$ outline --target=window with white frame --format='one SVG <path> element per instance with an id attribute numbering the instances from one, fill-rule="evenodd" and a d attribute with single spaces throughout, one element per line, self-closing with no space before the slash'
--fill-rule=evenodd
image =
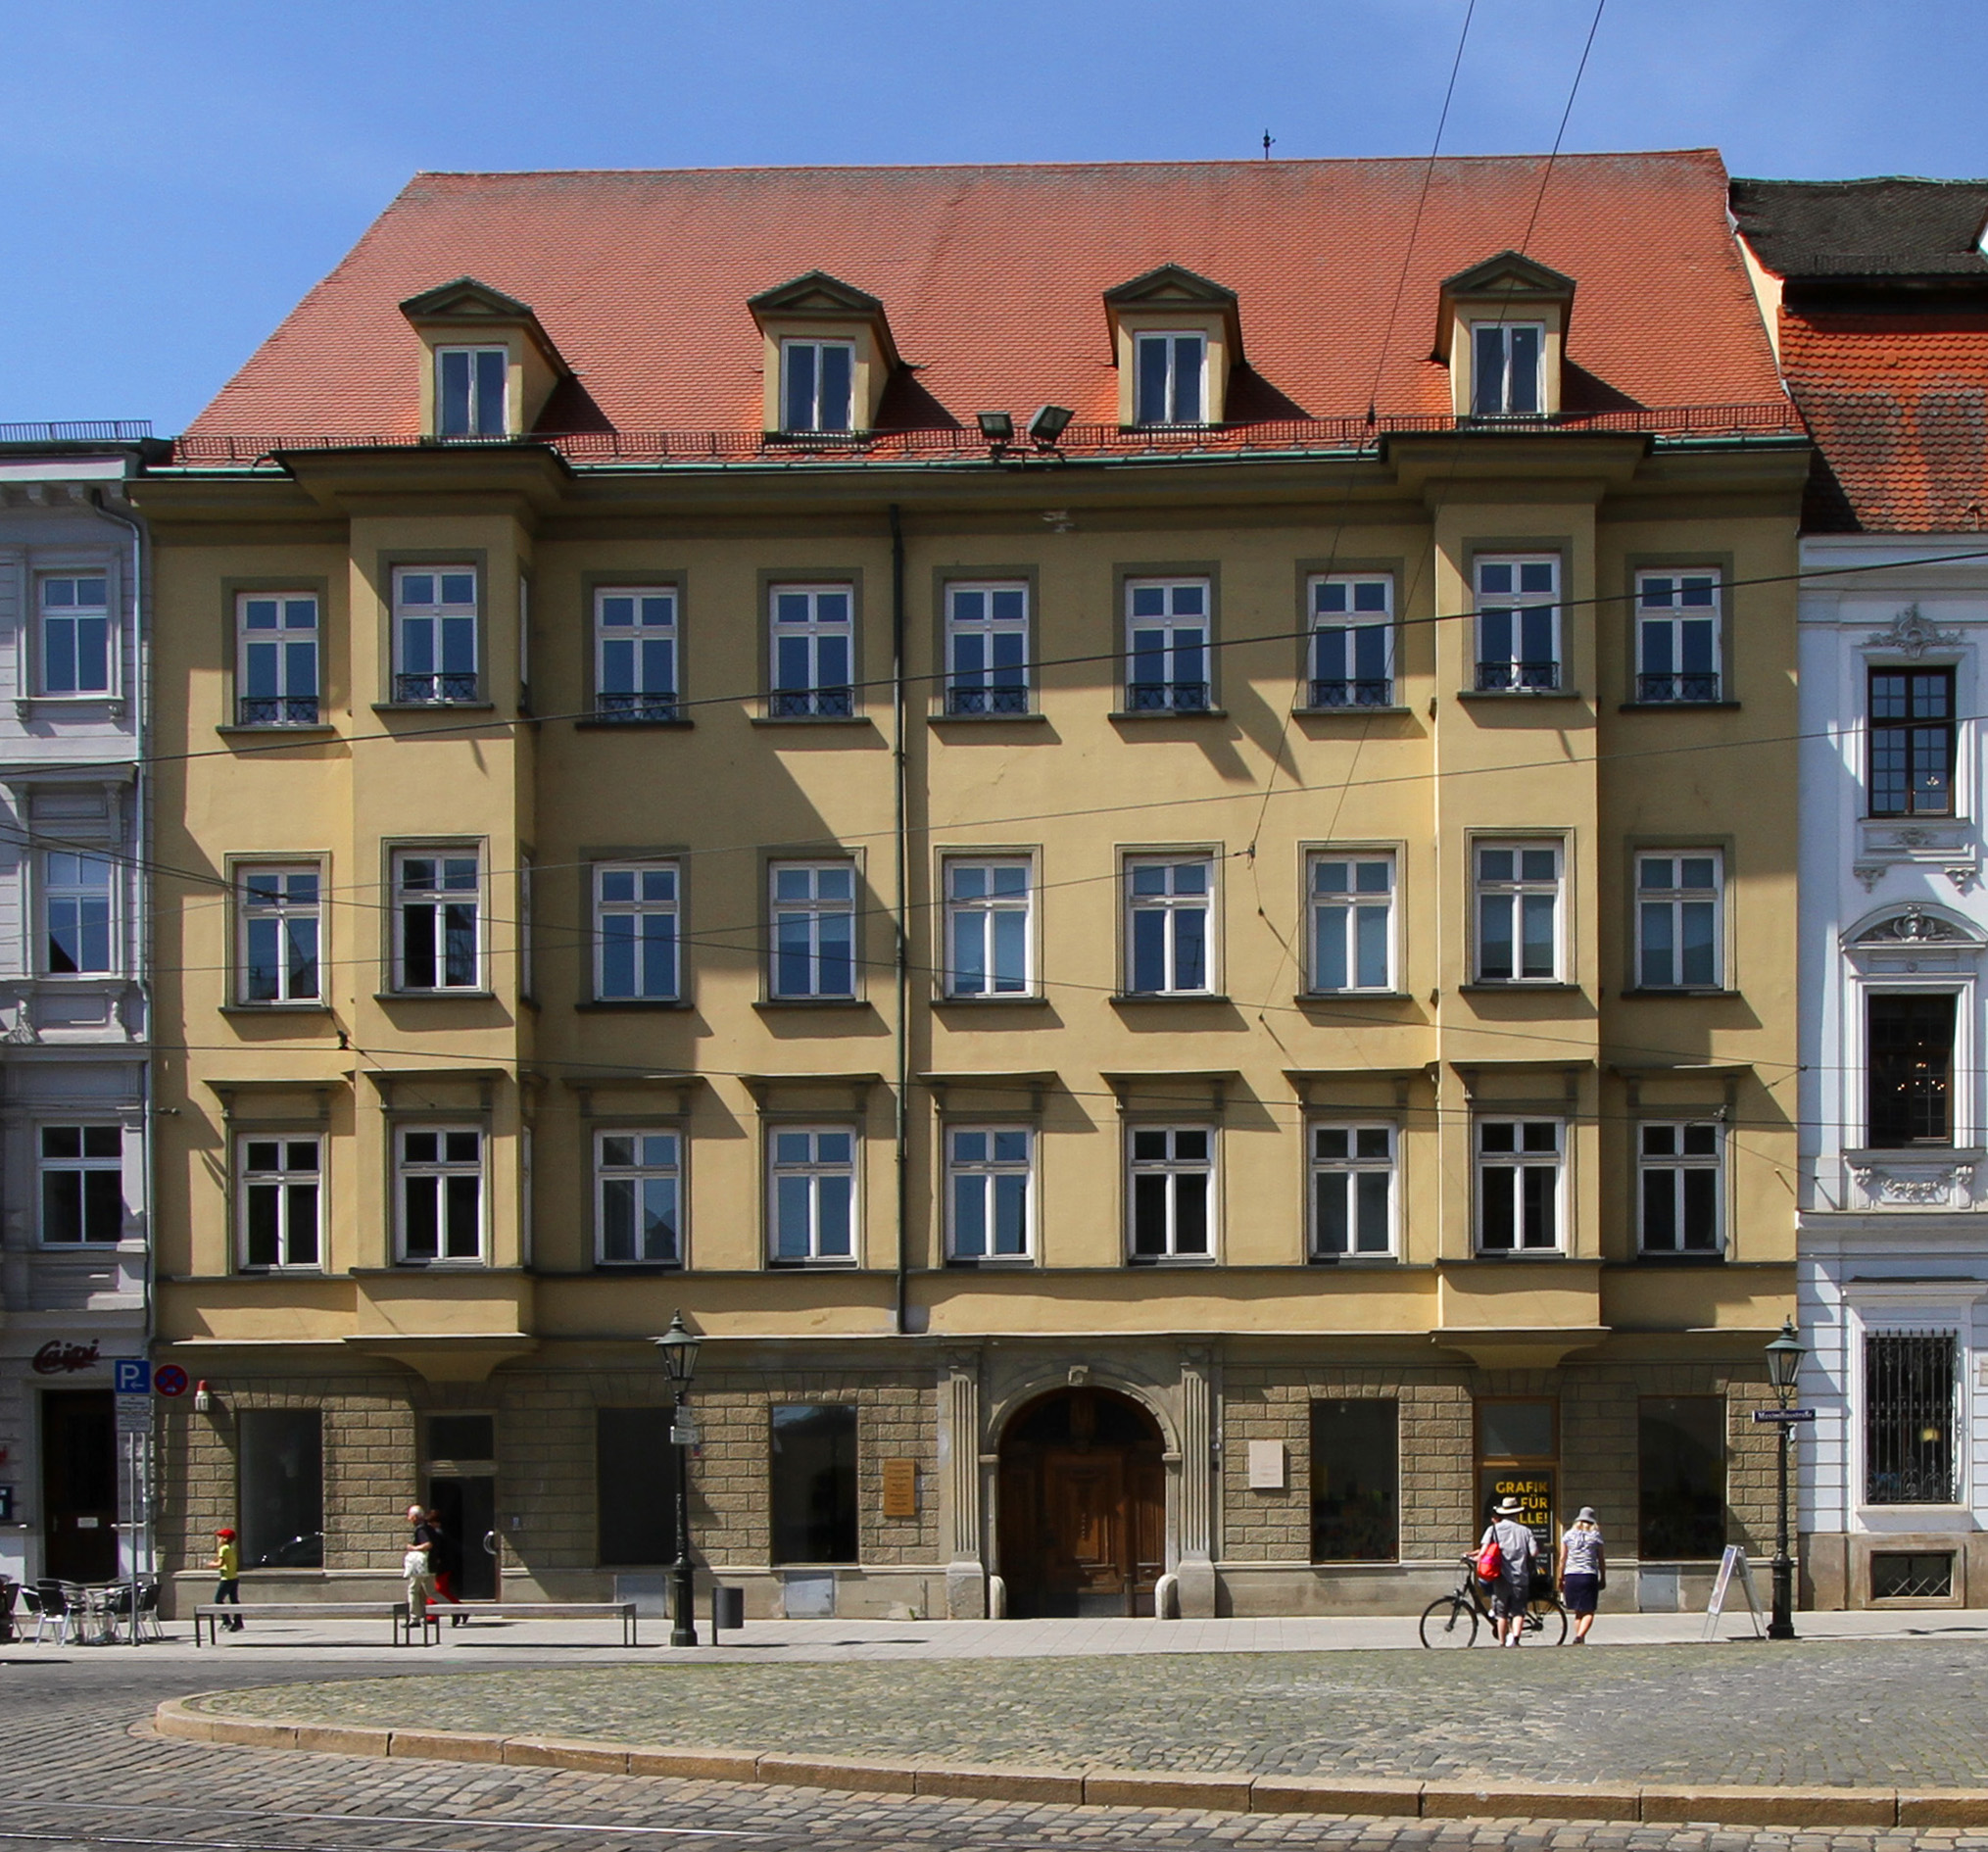
<path id="1" fill-rule="evenodd" d="M 1127 994 L 1141 996 L 1205 995 L 1212 991 L 1214 862 L 1209 854 L 1130 857 L 1126 864 Z"/>
<path id="2" fill-rule="evenodd" d="M 1722 1245 L 1721 1127 L 1714 1120 L 1639 1123 L 1638 1128 L 1638 1186 L 1640 1245 L 1645 1253 L 1717 1253 Z"/>
<path id="3" fill-rule="evenodd" d="M 477 702 L 480 697 L 477 574 L 472 566 L 396 568 L 394 574 L 394 701 L 401 704 L 435 705 Z"/>
<path id="4" fill-rule="evenodd" d="M 240 1001 L 253 1004 L 315 1003 L 322 999 L 321 957 L 322 904 L 320 868 L 314 864 L 255 865 L 237 867 L 240 930 Z"/>
<path id="5" fill-rule="evenodd" d="M 848 432 L 852 428 L 855 351 L 852 342 L 837 340 L 788 340 L 781 343 L 783 428 L 790 432 Z"/>
<path id="6" fill-rule="evenodd" d="M 1211 582 L 1205 578 L 1174 580 L 1135 579 L 1126 581 L 1127 645 L 1126 699 L 1129 712 L 1202 712 L 1211 707 L 1210 655 Z"/>
<path id="7" fill-rule="evenodd" d="M 1905 992 L 1870 989 L 1866 996 L 1866 1139 L 1873 1148 L 1903 1148 L 1915 1145 L 1949 1145 L 1954 1143 L 1956 1048 L 1959 996 L 1956 992 Z"/>
<path id="8" fill-rule="evenodd" d="M 1864 1501 L 1871 1505 L 1954 1505 L 1964 1502 L 1965 1459 L 1962 1423 L 1964 1418 L 1964 1349 L 1957 1330 L 1867 1331 L 1864 1340 L 1863 1373 L 1864 1434 Z"/>
<path id="9" fill-rule="evenodd" d="M 1478 1246 L 1484 1253 L 1557 1250 L 1561 1243 L 1564 1123 L 1553 1119 L 1484 1118 L 1477 1123 Z"/>
<path id="10" fill-rule="evenodd" d="M 681 1265 L 683 1259 L 681 1137 L 675 1130 L 602 1131 L 596 1138 L 597 1256 L 601 1264 Z"/>
<path id="11" fill-rule="evenodd" d="M 673 586 L 597 588 L 595 595 L 595 718 L 612 720 L 672 720 L 678 718 L 678 593 Z"/>
<path id="12" fill-rule="evenodd" d="M 395 1133 L 400 1256 L 405 1262 L 472 1261 L 482 1258 L 484 1234 L 484 1135 L 479 1128 L 460 1126 L 402 1126 Z"/>
<path id="13" fill-rule="evenodd" d="M 435 405 L 437 434 L 444 437 L 501 437 L 508 434 L 508 390 L 509 356 L 503 347 L 446 347 L 436 350 Z"/>
<path id="14" fill-rule="evenodd" d="M 316 1269 L 320 1264 L 322 1141 L 316 1136 L 253 1135 L 237 1141 L 241 1265 L 252 1270 Z"/>
<path id="15" fill-rule="evenodd" d="M 1033 1251 L 1035 1134 L 1025 1126 L 949 1126 L 946 1131 L 950 1254 L 956 1260 L 1027 1258 Z"/>
<path id="16" fill-rule="evenodd" d="M 855 1224 L 857 1133 L 851 1126 L 775 1126 L 768 1137 L 770 1246 L 775 1263 L 852 1262 Z"/>
<path id="17" fill-rule="evenodd" d="M 1560 562 L 1557 556 L 1479 558 L 1476 562 L 1478 661 L 1477 686 L 1479 691 L 1506 692 L 1557 691 L 1563 683 L 1559 592 Z"/>
<path id="18" fill-rule="evenodd" d="M 1955 814 L 1957 748 L 1956 671 L 1951 667 L 1885 666 L 1868 670 L 1869 737 L 1869 814 L 1874 817 Z"/>
<path id="19" fill-rule="evenodd" d="M 271 592 L 241 595 L 237 601 L 237 679 L 235 723 L 242 726 L 306 726 L 319 723 L 319 605 L 315 594 Z"/>
<path id="20" fill-rule="evenodd" d="M 1563 846 L 1556 842 L 1478 843 L 1473 846 L 1477 909 L 1476 981 L 1482 983 L 1552 982 L 1561 978 L 1560 953 Z"/>
<path id="21" fill-rule="evenodd" d="M 1394 991 L 1394 855 L 1384 853 L 1354 854 L 1327 851 L 1309 857 L 1310 950 L 1309 988 L 1316 993 Z"/>
<path id="22" fill-rule="evenodd" d="M 1635 982 L 1642 989 L 1713 989 L 1721 983 L 1722 856 L 1716 851 L 1639 854 L 1636 859 L 1637 955 Z"/>
<path id="23" fill-rule="evenodd" d="M 1393 580 L 1390 574 L 1332 574 L 1315 576 L 1308 582 L 1312 642 L 1308 706 L 1320 709 L 1383 707 L 1393 705 Z"/>
<path id="24" fill-rule="evenodd" d="M 854 943 L 855 871 L 851 862 L 784 862 L 771 864 L 771 947 L 770 995 L 779 999 L 852 999 L 856 993 Z"/>
<path id="25" fill-rule="evenodd" d="M 1637 702 L 1687 704 L 1721 701 L 1721 574 L 1708 570 L 1640 571 L 1636 576 Z"/>
<path id="26" fill-rule="evenodd" d="M 1544 327 L 1537 322 L 1479 322 L 1473 325 L 1472 413 L 1476 417 L 1536 415 L 1544 410 L 1543 378 Z"/>
<path id="27" fill-rule="evenodd" d="M 39 581 L 39 693 L 53 698 L 110 694 L 113 684 L 112 625 L 108 598 L 109 582 L 106 573 L 45 574 Z"/>
<path id="28" fill-rule="evenodd" d="M 1313 1258 L 1324 1260 L 1388 1255 L 1393 1251 L 1393 1212 L 1396 1132 L 1391 1124 L 1314 1123 L 1310 1128 L 1311 1226 Z"/>
<path id="29" fill-rule="evenodd" d="M 1136 334 L 1134 341 L 1135 378 L 1134 423 L 1143 425 L 1206 423 L 1206 336 L 1198 332 L 1158 331 Z"/>
<path id="30" fill-rule="evenodd" d="M 680 869 L 674 861 L 599 865 L 595 871 L 596 999 L 610 1001 L 669 1001 L 679 997 Z"/>
<path id="31" fill-rule="evenodd" d="M 46 850 L 40 855 L 44 975 L 98 976 L 113 974 L 118 968 L 116 863 L 107 857 L 80 852 Z"/>
<path id="32" fill-rule="evenodd" d="M 946 712 L 951 715 L 1016 715 L 1030 711 L 1029 659 L 1029 585 L 1019 583 L 950 584 L 946 589 Z"/>
<path id="33" fill-rule="evenodd" d="M 123 1235 L 122 1130 L 116 1124 L 68 1124 L 40 1126 L 38 1140 L 40 1240 L 50 1245 L 105 1244 L 118 1243 Z"/>
<path id="34" fill-rule="evenodd" d="M 978 858 L 946 857 L 944 869 L 946 921 L 946 996 L 952 998 L 1026 996 L 1034 991 L 1032 907 L 1034 868 L 1025 857 Z"/>
<path id="35" fill-rule="evenodd" d="M 773 717 L 839 718 L 855 714 L 853 660 L 853 590 L 849 584 L 815 586 L 776 585 L 770 590 L 770 654 L 772 681 L 768 710 Z"/>
<path id="36" fill-rule="evenodd" d="M 480 855 L 474 849 L 453 851 L 420 849 L 396 851 L 393 857 L 394 990 L 405 992 L 473 991 L 482 988 L 480 912 L 481 881 Z"/>
<path id="37" fill-rule="evenodd" d="M 1133 1126 L 1127 1132 L 1130 1258 L 1136 1263 L 1212 1257 L 1214 1249 L 1214 1131 L 1208 1126 Z"/>

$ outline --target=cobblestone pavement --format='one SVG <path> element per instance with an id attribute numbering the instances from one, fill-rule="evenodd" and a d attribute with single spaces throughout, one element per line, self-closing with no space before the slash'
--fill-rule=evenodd
<path id="1" fill-rule="evenodd" d="M 230 1715 L 895 1759 L 1411 1779 L 1781 1784 L 1988 1785 L 1988 1652 L 1975 1642 L 1867 1641 L 1443 1654 L 1353 1653 L 755 1665 L 665 1664 L 469 1673 L 415 1693 L 399 1678 L 319 1686 L 278 1685 L 216 1701 Z"/>
<path id="2" fill-rule="evenodd" d="M 357 1668 L 350 1657 L 279 1664 L 210 1652 L 203 1659 L 0 1649 L 0 1847 L 149 1846 L 154 1852 L 1069 1852 L 1070 1847 L 1165 1846 L 1170 1852 L 1217 1852 L 1218 1847 L 1332 1848 L 1333 1852 L 1988 1852 L 1988 1831 L 1744 1831 L 1656 1826 L 1368 1820 L 899 1799 L 717 1782 L 672 1782 L 527 1768 L 392 1761 L 248 1750 L 152 1736 L 143 1724 L 164 1697 L 231 1686 L 244 1697 L 276 1677 L 328 1702 Z M 1915 1717 L 1937 1714 L 1942 1739 L 1957 1735 L 1957 1714 L 1978 1711 L 1979 1678 L 1953 1644 L 1791 1648 L 1770 1675 L 1751 1646 L 1667 1665 L 1659 1654 L 1627 1649 L 1604 1678 L 1586 1660 L 1552 1672 L 1581 1682 L 1554 1688 L 1552 1716 L 1582 1728 L 1615 1726 L 1607 1710 L 1632 1713 L 1624 1729 L 1660 1727 L 1665 1706 L 1702 1706 L 1706 1735 L 1778 1732 L 1821 1717 L 1830 1691 L 1845 1720 L 1888 1737 L 1922 1681 L 1929 1693 Z M 1439 1681 L 1413 1687 L 1415 1702 L 1439 1702 L 1449 1730 L 1479 1714 L 1490 1692 L 1502 1716 L 1531 1703 L 1506 1703 L 1503 1681 L 1528 1670 L 1523 1655 L 1402 1656 L 1341 1675 L 1309 1663 L 1314 1734 L 1344 1733 L 1403 1677 Z M 465 1690 L 489 1678 L 419 1656 L 367 1669 L 366 1689 L 396 1695 L 409 1712 L 439 1725 Z M 996 1693 L 983 1662 L 952 1662 L 947 1682 L 928 1681 L 923 1698 L 949 1689 L 950 1715 L 1025 1719 L 1047 1664 L 1018 1666 Z M 782 1726 L 851 1748 L 846 1733 L 853 1700 L 833 1675 L 861 1671 L 895 1679 L 940 1667 L 782 1667 L 817 1681 L 809 1698 L 791 1686 Z M 1188 1682 L 1189 1695 L 1167 1696 L 1201 1662 L 1145 1658 L 1159 1712 L 1239 1740 L 1206 1681 Z M 1571 1773 L 1543 1722 L 1519 1725 L 1526 1775 L 1565 1779 Z M 1271 1668 L 1226 1659 L 1239 1715 L 1258 1720 Z M 556 1653 L 522 1654 L 504 1675 L 512 1683 L 533 1681 L 557 1690 L 575 1676 Z M 1772 1703 L 1791 1678 L 1809 1694 L 1810 1708 L 1790 1710 Z M 1092 1690 L 1089 1709 L 1108 1716 L 1128 1689 Z M 1735 1682 L 1722 1659 L 1745 1657 L 1750 1676 Z"/>

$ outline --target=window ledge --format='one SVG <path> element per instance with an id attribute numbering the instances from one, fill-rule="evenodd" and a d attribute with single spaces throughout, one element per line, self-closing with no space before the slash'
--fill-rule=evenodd
<path id="1" fill-rule="evenodd" d="M 379 713 L 493 712 L 497 705 L 491 701 L 458 702 L 384 702 L 372 704 L 371 711 Z"/>
<path id="2" fill-rule="evenodd" d="M 642 1276 L 678 1274 L 684 1272 L 684 1263 L 680 1261 L 619 1261 L 600 1260 L 595 1263 L 595 1273 L 615 1276 Z M 569 1277 L 589 1277 L 583 1274 Z"/>
<path id="3" fill-rule="evenodd" d="M 1578 702 L 1584 699 L 1580 691 L 1574 688 L 1556 688 L 1552 689 L 1458 690 L 1456 696 L 1459 701 L 1495 703 L 1513 701 L 1532 702 L 1551 701 Z"/>
<path id="4" fill-rule="evenodd" d="M 1193 708 L 1161 708 L 1133 710 L 1115 709 L 1110 711 L 1106 717 L 1113 722 L 1193 721 L 1229 718 L 1229 710 L 1221 707 L 1212 706 Z"/>
<path id="5" fill-rule="evenodd" d="M 689 717 L 661 718 L 657 717 L 606 718 L 598 716 L 579 717 L 572 723 L 575 730 L 610 732 L 636 732 L 655 730 L 691 730 L 697 725 L 696 721 Z"/>
<path id="6" fill-rule="evenodd" d="M 260 1266 L 244 1264 L 236 1269 L 232 1275 L 213 1276 L 218 1278 L 266 1279 L 275 1278 L 294 1279 L 323 1279 L 333 1277 L 321 1266 L 283 1265 Z"/>
<path id="7" fill-rule="evenodd" d="M 1615 994 L 1621 1000 L 1690 999 L 1713 999 L 1737 998 L 1742 994 L 1734 988 L 1719 986 L 1683 986 L 1666 987 L 1625 987 Z"/>
<path id="8" fill-rule="evenodd" d="M 1398 703 L 1388 704 L 1348 706 L 1294 706 L 1291 710 L 1292 717 L 1306 719 L 1349 719 L 1373 716 L 1398 716 L 1409 715 L 1415 711 L 1412 707 Z"/>
<path id="9" fill-rule="evenodd" d="M 1399 991 L 1348 990 L 1342 991 L 1304 992 L 1296 993 L 1292 1001 L 1299 1007 L 1362 1002 L 1375 1003 L 1408 1002 L 1417 1000 L 1414 994 Z M 1504 985 L 1490 988 L 1505 989 Z"/>
<path id="10" fill-rule="evenodd" d="M 313 740 L 338 736 L 338 728 L 332 723 L 320 722 L 308 725 L 289 725 L 283 724 L 248 725 L 233 723 L 218 724 L 215 731 L 224 738 L 243 736 L 258 738 L 294 738 Z"/>
<path id="11" fill-rule="evenodd" d="M 776 1272 L 807 1272 L 830 1271 L 855 1272 L 862 1271 L 854 1257 L 819 1258 L 804 1259 L 770 1257 L 767 1262 L 768 1270 Z"/>
<path id="12" fill-rule="evenodd" d="M 874 730 L 874 722 L 868 714 L 835 715 L 808 715 L 804 714 L 785 715 L 757 714 L 750 716 L 750 723 L 756 727 L 844 728 L 855 727 Z"/>
<path id="13" fill-rule="evenodd" d="M 1121 993 L 1112 994 L 1109 1000 L 1115 1004 L 1131 1004 L 1135 1005 L 1190 1003 L 1211 1004 L 1231 1004 L 1232 999 L 1226 994 L 1200 992 L 1187 993 L 1160 992 L 1156 993 Z"/>
<path id="14" fill-rule="evenodd" d="M 1394 1268 L 1400 1264 L 1400 1257 L 1395 1254 L 1314 1254 L 1307 1256 L 1306 1264 L 1313 1268 L 1355 1269 Z"/>
<path id="15" fill-rule="evenodd" d="M 452 989 L 442 990 L 384 990 L 373 993 L 373 1000 L 383 1003 L 392 1003 L 410 1001 L 495 1001 L 498 994 L 488 989 Z"/>
<path id="16" fill-rule="evenodd" d="M 1554 1247 L 1522 1249 L 1475 1249 L 1471 1258 L 1477 1261 L 1503 1262 L 1564 1261 L 1573 1258 L 1565 1248 Z"/>
<path id="17" fill-rule="evenodd" d="M 928 724 L 937 727 L 957 726 L 975 728 L 993 725 L 1039 725 L 1047 723 L 1048 717 L 1042 710 L 1033 708 L 1020 712 L 952 713 L 948 712 L 932 712 L 927 715 Z"/>
<path id="18" fill-rule="evenodd" d="M 486 1261 L 461 1258 L 435 1259 L 415 1259 L 399 1260 L 390 1268 L 365 1271 L 388 1275 L 412 1272 L 471 1272 L 483 1274 L 499 1271 L 517 1271 L 509 1269 L 495 1269 Z"/>
<path id="19" fill-rule="evenodd" d="M 1166 1256 L 1150 1255 L 1127 1255 L 1126 1265 L 1133 1268 L 1185 1269 L 1209 1269 L 1222 1265 L 1216 1255 Z"/>
<path id="20" fill-rule="evenodd" d="M 81 693 L 60 695 L 32 693 L 17 695 L 14 699 L 17 707 L 73 707 L 111 706 L 121 707 L 127 698 L 117 691 L 93 691 Z"/>
<path id="21" fill-rule="evenodd" d="M 319 1015 L 329 1014 L 333 1007 L 329 1002 L 320 1000 L 257 1003 L 227 1002 L 218 1006 L 220 1013 L 248 1018 Z"/>
<path id="22" fill-rule="evenodd" d="M 954 1007 L 979 1008 L 991 1006 L 1009 1007 L 1028 1005 L 1042 1005 L 1048 1000 L 1041 992 L 1033 992 L 985 995 L 946 995 L 933 997 L 932 1002 L 935 1007 Z"/>
<path id="23" fill-rule="evenodd" d="M 946 1263 L 947 1270 L 966 1272 L 1017 1272 L 1038 1270 L 1040 1262 L 1032 1255 L 1002 1255 L 998 1256 L 949 1256 Z"/>
<path id="24" fill-rule="evenodd" d="M 1723 1248 L 1712 1251 L 1638 1250 L 1636 1259 L 1639 1264 L 1653 1264 L 1664 1268 L 1721 1266 L 1725 1263 L 1726 1256 Z"/>
<path id="25" fill-rule="evenodd" d="M 1719 700 L 1715 701 L 1673 702 L 1649 702 L 1629 701 L 1619 704 L 1618 712 L 1661 712 L 1679 709 L 1726 711 L 1739 710 L 1743 705 L 1738 700 Z"/>
<path id="26" fill-rule="evenodd" d="M 1457 986 L 1458 994 L 1469 995 L 1560 994 L 1579 993 L 1582 987 L 1576 983 L 1555 980 L 1479 980 Z"/>
<path id="27" fill-rule="evenodd" d="M 1879 1147 L 1845 1147 L 1842 1152 L 1844 1161 L 1855 1168 L 1873 1168 L 1885 1165 L 1915 1162 L 1981 1165 L 1988 1160 L 1988 1148 L 1934 1144 Z"/>
<path id="28" fill-rule="evenodd" d="M 683 1011 L 693 1007 L 687 999 L 589 999 L 578 1001 L 572 1006 L 576 1011 L 588 1013 L 636 1012 L 660 1012 Z"/>
<path id="29" fill-rule="evenodd" d="M 759 1010 L 867 1009 L 871 1006 L 866 999 L 857 997 L 822 997 L 818 998 L 763 998 L 756 1000 L 752 1006 Z"/>

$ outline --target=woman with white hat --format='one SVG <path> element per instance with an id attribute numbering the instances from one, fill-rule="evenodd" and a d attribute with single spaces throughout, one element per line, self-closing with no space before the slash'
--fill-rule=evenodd
<path id="1" fill-rule="evenodd" d="M 1523 1508 L 1516 1497 L 1507 1496 L 1493 1508 L 1493 1520 L 1479 1542 L 1479 1557 L 1494 1540 L 1498 1547 L 1499 1572 L 1491 1586 L 1492 1611 L 1500 1644 L 1517 1647 L 1521 1642 L 1524 1623 L 1530 1595 L 1532 1560 L 1536 1545 L 1532 1531 L 1520 1520 Z"/>
<path id="2" fill-rule="evenodd" d="M 1598 1595 L 1606 1581 L 1605 1543 L 1592 1507 L 1583 1506 L 1560 1541 L 1557 1563 L 1557 1579 L 1566 1610 L 1575 1617 L 1575 1644 L 1584 1643 L 1594 1621 Z"/>

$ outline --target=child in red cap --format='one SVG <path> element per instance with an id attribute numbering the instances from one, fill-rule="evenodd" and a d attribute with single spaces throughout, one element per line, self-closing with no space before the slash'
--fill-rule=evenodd
<path id="1" fill-rule="evenodd" d="M 240 1562 L 235 1528 L 224 1525 L 216 1532 L 218 1546 L 211 1564 L 219 1578 L 214 1598 L 217 1604 L 231 1603 L 240 1607 L 239 1584 Z M 243 1631 L 244 1622 L 238 1616 L 222 1623 L 229 1631 Z"/>

